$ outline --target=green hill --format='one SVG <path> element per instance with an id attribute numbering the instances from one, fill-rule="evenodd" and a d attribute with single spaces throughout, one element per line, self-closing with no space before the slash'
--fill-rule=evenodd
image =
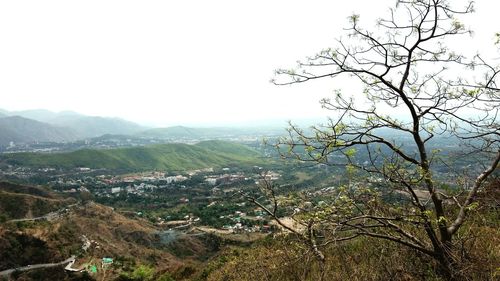
<path id="1" fill-rule="evenodd" d="M 104 150 L 83 150 L 67 153 L 50 154 L 32 153 L 25 153 L 5 154 L 0 156 L 0 162 L 18 166 L 41 167 L 73 168 L 80 167 L 98 168 L 128 170 L 145 170 L 156 169 L 179 170 L 194 169 L 208 167 L 219 167 L 234 164 L 246 164 L 250 165 L 262 163 L 264 161 L 259 158 L 259 153 L 246 146 L 232 142 L 214 141 L 206 141 L 194 145 L 182 144 L 164 144 L 141 147 L 127 148 Z"/>

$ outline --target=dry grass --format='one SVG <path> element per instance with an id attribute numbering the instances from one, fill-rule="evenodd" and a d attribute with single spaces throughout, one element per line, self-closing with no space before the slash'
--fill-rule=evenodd
<path id="1" fill-rule="evenodd" d="M 437 264 L 430 258 L 417 252 L 390 242 L 367 238 L 359 238 L 323 249 L 327 259 L 323 280 L 361 280 L 365 281 L 376 280 L 405 280 L 409 281 L 426 280 L 440 280 Z M 320 280 L 320 265 L 307 250 L 306 246 L 299 242 L 290 235 L 286 236 L 278 235 L 250 248 L 234 248 L 225 252 L 206 267 L 205 273 L 200 280 L 274 280 L 278 281 L 293 280 Z M 500 202 L 500 190 L 496 184 L 493 188 L 487 189 L 478 196 L 478 202 L 480 207 L 469 213 L 469 220 L 461 229 L 459 234 L 455 238 L 457 271 L 464 280 L 500 280 L 500 215 L 498 202 Z"/>

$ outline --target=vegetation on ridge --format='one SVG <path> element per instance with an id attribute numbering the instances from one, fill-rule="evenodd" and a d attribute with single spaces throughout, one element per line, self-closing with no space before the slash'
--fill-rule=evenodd
<path id="1" fill-rule="evenodd" d="M 257 164 L 263 162 L 259 158 L 258 152 L 244 145 L 230 142 L 218 141 L 206 141 L 193 145 L 176 143 L 174 144 L 161 144 L 142 147 L 126 148 L 103 150 L 83 150 L 67 153 L 50 154 L 32 153 L 25 153 L 5 154 L 0 157 L 0 161 L 14 165 L 21 165 L 31 167 L 46 167 L 71 168 L 83 167 L 112 169 L 133 170 L 146 170 L 157 169 L 180 170 L 204 168 L 216 166 L 217 167 L 233 164 Z"/>

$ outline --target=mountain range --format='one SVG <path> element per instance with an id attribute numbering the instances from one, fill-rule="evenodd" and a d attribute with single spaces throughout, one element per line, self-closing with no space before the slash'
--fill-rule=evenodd
<path id="1" fill-rule="evenodd" d="M 234 128 L 230 127 L 196 128 L 177 126 L 162 128 L 149 128 L 123 119 L 85 115 L 70 111 L 54 112 L 41 109 L 36 110 L 10 111 L 0 109 L 0 147 L 6 147 L 13 142 L 15 144 L 29 144 L 41 142 L 70 142 L 78 140 L 106 138 L 137 139 L 151 139 L 167 141 L 182 141 L 223 139 L 228 140 L 249 137 L 266 137 L 279 135 L 285 131 L 282 127 L 273 127 L 267 126 Z"/>
<path id="2" fill-rule="evenodd" d="M 0 110 L 0 146 L 8 145 L 10 142 L 19 143 L 48 142 L 63 142 L 96 137 L 108 134 L 124 134 L 122 135 L 134 134 L 147 129 L 147 128 L 129 121 L 117 118 L 113 118 L 93 116 L 88 116 L 69 111 L 65 111 L 57 113 L 46 110 L 37 110 L 15 111 L 10 112 L 5 110 Z"/>
<path id="3" fill-rule="evenodd" d="M 18 143 L 47 142 L 61 142 L 75 140 L 78 138 L 77 133 L 70 129 L 56 126 L 30 119 L 18 116 L 9 116 L 7 117 L 0 118 L 0 145 L 7 145 L 11 142 Z"/>

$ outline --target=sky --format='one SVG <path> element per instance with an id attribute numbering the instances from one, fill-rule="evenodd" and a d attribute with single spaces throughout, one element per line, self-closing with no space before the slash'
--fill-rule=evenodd
<path id="1" fill-rule="evenodd" d="M 333 95 L 332 91 L 340 86 L 357 90 L 356 86 L 329 79 L 312 83 L 289 86 L 276 86 L 270 83 L 275 69 L 293 67 L 296 61 L 333 45 L 336 38 L 346 33 L 341 29 L 347 26 L 347 17 L 354 13 L 361 15 L 361 23 L 369 27 L 394 4 L 394 0 L 362 0 L 340 1 L 312 0 L 308 1 L 288 0 L 272 0 L 236 1 L 232 0 L 136 1 L 123 0 L 55 1 L 0 1 L 0 108 L 8 110 L 45 109 L 56 111 L 70 110 L 89 115 L 119 117 L 151 126 L 249 124 L 253 122 L 280 121 L 306 119 L 320 119 L 330 114 L 320 108 L 319 99 Z M 474 38 L 463 43 L 464 48 L 474 52 L 492 44 L 494 32 L 500 32 L 500 27 L 491 23 L 497 20 L 500 2 L 491 0 L 477 0 L 476 13 L 465 23 L 476 31 Z"/>

